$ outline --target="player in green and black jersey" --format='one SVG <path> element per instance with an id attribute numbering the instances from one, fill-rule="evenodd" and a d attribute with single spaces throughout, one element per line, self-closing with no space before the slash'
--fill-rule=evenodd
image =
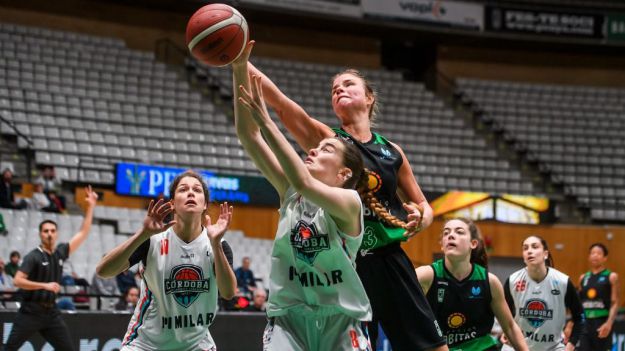
<path id="1" fill-rule="evenodd" d="M 251 76 L 262 76 L 264 100 L 276 113 L 286 128 L 305 151 L 315 148 L 321 140 L 338 135 L 356 146 L 361 152 L 366 167 L 369 171 L 368 190 L 364 195 L 365 208 L 364 215 L 365 223 L 363 242 L 356 262 L 358 274 L 368 295 L 373 312 L 373 319 L 368 328 L 371 341 L 375 347 L 379 322 L 394 350 L 447 350 L 445 342 L 427 301 L 420 288 L 411 261 L 401 247 L 399 242 L 406 240 L 431 224 L 433 217 L 433 212 L 415 179 L 409 162 L 401 148 L 371 130 L 377 107 L 376 94 L 370 83 L 356 70 L 348 69 L 334 76 L 330 96 L 333 109 L 340 122 L 340 129 L 333 129 L 312 117 L 296 102 L 287 97 L 274 83 L 250 63 L 247 70 Z"/>
<path id="2" fill-rule="evenodd" d="M 618 274 L 609 270 L 605 266 L 608 254 L 608 250 L 606 246 L 600 243 L 595 243 L 590 246 L 589 255 L 590 270 L 580 276 L 580 289 L 579 294 L 586 317 L 587 321 L 587 332 L 581 337 L 579 350 L 585 351 L 603 351 L 612 349 L 612 327 L 618 311 Z"/>
<path id="3" fill-rule="evenodd" d="M 428 266 L 420 266 L 416 271 L 421 285 L 441 327 L 450 350 L 478 351 L 491 350 L 498 350 L 498 343 L 490 334 L 496 315 L 504 332 L 516 350 L 528 350 L 521 330 L 515 322 L 505 300 L 503 288 L 497 277 L 487 271 L 487 258 L 478 229 L 472 221 L 462 218 L 448 220 L 444 226 L 441 243 L 445 257 Z"/>

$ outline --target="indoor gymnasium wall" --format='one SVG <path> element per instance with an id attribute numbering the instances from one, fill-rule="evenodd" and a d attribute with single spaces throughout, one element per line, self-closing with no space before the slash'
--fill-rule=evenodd
<path id="1" fill-rule="evenodd" d="M 503 49 L 457 46 L 439 46 L 437 54 L 437 66 L 439 71 L 452 78 L 461 77 L 541 83 L 580 85 L 625 87 L 625 56 L 561 52 L 547 52 L 543 50 L 523 50 Z"/>
<path id="2" fill-rule="evenodd" d="M 184 34 L 187 22 L 192 13 L 173 13 L 169 11 L 151 10 L 117 4 L 85 0 L 68 0 L 57 2 L 34 0 L 22 0 L 18 2 L 0 1 L 0 21 L 26 25 L 39 26 L 82 33 L 120 38 L 126 41 L 128 47 L 146 51 L 153 51 L 157 40 L 167 38 L 184 49 L 185 45 Z M 251 38 L 257 41 L 254 51 L 255 55 L 277 58 L 307 61 L 338 65 L 376 68 L 380 66 L 380 46 L 378 40 L 369 37 L 265 24 L 260 22 L 249 22 Z"/>

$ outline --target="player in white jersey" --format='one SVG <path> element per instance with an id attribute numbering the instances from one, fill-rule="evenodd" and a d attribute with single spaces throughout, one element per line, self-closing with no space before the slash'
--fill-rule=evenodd
<path id="1" fill-rule="evenodd" d="M 522 330 L 531 351 L 574 350 L 577 342 L 585 331 L 585 316 L 576 289 L 567 275 L 553 268 L 553 262 L 546 241 L 538 236 L 529 236 L 523 243 L 523 257 L 526 267 L 512 274 L 505 283 L 504 290 L 509 307 Z M 563 339 L 563 329 L 566 323 L 566 309 L 570 310 L 574 325 L 570 338 L 565 346 Z M 503 350 L 512 350 L 510 346 L 505 345 Z"/>
<path id="2" fill-rule="evenodd" d="M 281 198 L 280 219 L 272 252 L 272 264 L 270 276 L 270 290 L 267 313 L 270 320 L 263 336 L 264 349 L 270 351 L 298 350 L 313 351 L 369 350 L 370 346 L 361 323 L 371 319 L 371 308 L 364 288 L 355 270 L 355 257 L 362 240 L 363 224 L 362 201 L 355 187 L 364 188 L 368 177 L 364 169 L 362 158 L 355 146 L 340 138 L 329 138 L 322 140 L 318 147 L 309 151 L 308 157 L 303 162 L 270 117 L 263 100 L 260 77 L 253 76 L 251 88 L 246 67 L 251 44 L 240 59 L 233 64 L 235 104 L 235 118 L 238 136 L 249 156 L 276 189 Z"/>
<path id="3" fill-rule="evenodd" d="M 201 176 L 188 170 L 176 177 L 170 187 L 171 201 L 167 202 L 160 199 L 155 203 L 151 201 L 142 228 L 127 240 L 107 254 L 98 265 L 97 272 L 102 277 L 112 277 L 141 261 L 142 276 L 141 295 L 123 340 L 122 351 L 155 350 L 217 350 L 208 328 L 216 315 L 218 291 L 227 300 L 234 296 L 236 281 L 232 267 L 232 250 L 222 239 L 232 217 L 232 209 L 227 203 L 221 204 L 219 219 L 213 225 L 207 213 L 208 203 L 208 189 Z M 173 212 L 174 219 L 165 224 L 165 218 Z"/>

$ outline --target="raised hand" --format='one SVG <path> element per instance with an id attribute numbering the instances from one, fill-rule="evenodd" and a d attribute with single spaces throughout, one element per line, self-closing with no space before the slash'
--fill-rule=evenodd
<path id="1" fill-rule="evenodd" d="M 228 206 L 228 202 L 223 202 L 225 203 L 220 204 L 220 214 L 218 220 L 212 225 L 210 215 L 206 214 L 205 217 L 205 222 L 208 236 L 212 243 L 219 243 L 224 235 L 230 224 L 232 218 L 233 210 L 233 206 Z"/>
<path id="2" fill-rule="evenodd" d="M 94 191 L 92 189 L 91 185 L 88 185 L 85 189 L 86 196 L 85 199 L 89 207 L 95 207 L 98 199 L 99 198 L 98 194 Z"/>
<path id="3" fill-rule="evenodd" d="M 253 75 L 250 82 L 251 88 L 251 92 L 247 90 L 243 85 L 239 86 L 241 93 L 238 101 L 250 111 L 257 124 L 262 124 L 263 122 L 271 119 L 264 100 L 262 88 L 262 76 Z"/>
<path id="4" fill-rule="evenodd" d="M 252 50 L 255 43 L 255 41 L 254 40 L 250 40 L 246 45 L 246 46 L 244 50 L 238 58 L 232 62 L 232 65 L 235 66 L 243 64 L 246 64 L 249 59 Z"/>
<path id="5" fill-rule="evenodd" d="M 408 238 L 410 238 L 418 233 L 422 228 L 421 226 L 423 218 L 423 208 L 420 206 L 412 202 L 408 203 L 403 203 L 403 207 L 408 214 L 407 219 L 406 230 L 403 235 Z"/>
<path id="6" fill-rule="evenodd" d="M 165 218 L 171 213 L 173 212 L 173 208 L 170 202 L 164 201 L 163 199 L 159 199 L 156 203 L 151 199 L 146 216 L 143 222 L 143 233 L 144 233 L 150 236 L 164 231 L 176 223 L 175 219 L 166 223 L 164 222 Z"/>

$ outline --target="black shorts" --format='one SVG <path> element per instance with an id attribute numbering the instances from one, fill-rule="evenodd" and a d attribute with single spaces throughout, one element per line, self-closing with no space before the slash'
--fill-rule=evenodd
<path id="1" fill-rule="evenodd" d="M 363 256 L 359 253 L 356 261 L 358 273 L 369 298 L 373 312 L 373 320 L 370 324 L 369 332 L 373 348 L 377 340 L 377 323 L 380 323 L 394 351 L 414 351 L 435 348 L 445 344 L 445 340 L 417 279 L 414 267 L 400 245 L 396 243 L 371 251 L 367 255 Z"/>
<path id="2" fill-rule="evenodd" d="M 594 318 L 586 320 L 586 333 L 581 335 L 579 345 L 578 351 L 608 351 L 612 350 L 612 341 L 613 343 L 612 334 L 612 330 L 606 338 L 599 338 L 598 335 L 597 329 L 608 320 L 606 316 L 601 318 Z"/>

